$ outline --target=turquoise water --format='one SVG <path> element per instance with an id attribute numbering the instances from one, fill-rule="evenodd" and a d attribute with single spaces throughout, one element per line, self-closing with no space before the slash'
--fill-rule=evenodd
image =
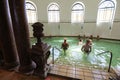
<path id="1" fill-rule="evenodd" d="M 112 64 L 113 67 L 120 67 L 120 55 L 119 57 L 120 51 L 120 41 L 106 40 L 102 40 L 102 39 L 98 41 L 97 40 L 93 40 L 92 49 L 92 51 L 88 56 L 81 51 L 81 48 L 82 46 L 85 42 L 85 40 L 83 40 L 83 44 L 79 45 L 78 44 L 79 41 L 77 37 L 53 37 L 49 38 L 44 38 L 41 40 L 47 43 L 53 47 L 55 46 L 61 50 L 59 53 L 59 56 L 55 61 L 56 64 L 61 64 L 74 65 L 72 66 L 77 65 L 75 66 L 84 65 L 96 65 L 102 67 L 107 67 L 109 64 L 110 57 L 110 53 L 106 53 L 99 55 L 97 55 L 105 51 L 111 51 L 113 53 Z M 69 43 L 69 47 L 67 51 L 66 52 L 65 54 L 61 48 L 61 43 L 63 42 L 64 38 L 67 38 L 67 42 Z M 31 39 L 32 44 L 35 43 L 35 40 L 33 39 Z"/>

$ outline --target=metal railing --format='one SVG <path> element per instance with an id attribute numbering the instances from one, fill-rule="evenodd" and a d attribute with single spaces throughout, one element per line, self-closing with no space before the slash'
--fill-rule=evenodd
<path id="1" fill-rule="evenodd" d="M 108 72 L 110 72 L 112 60 L 113 55 L 112 52 L 108 51 L 105 51 L 98 54 L 99 55 L 106 53 L 110 53 L 110 58 L 109 65 Z M 55 46 L 52 48 L 52 62 L 54 65 L 54 57 L 55 51 L 54 53 L 55 49 L 56 49 L 61 52 L 61 49 L 60 49 Z"/>
<path id="2" fill-rule="evenodd" d="M 52 48 L 52 62 L 54 65 L 54 57 L 55 49 L 56 49 L 61 52 L 61 50 L 55 46 Z"/>
<path id="3" fill-rule="evenodd" d="M 108 71 L 109 73 L 110 71 L 112 60 L 112 56 L 113 58 L 112 52 L 108 51 L 104 51 L 104 52 L 97 54 L 100 55 L 106 53 L 110 53 L 110 58 Z"/>

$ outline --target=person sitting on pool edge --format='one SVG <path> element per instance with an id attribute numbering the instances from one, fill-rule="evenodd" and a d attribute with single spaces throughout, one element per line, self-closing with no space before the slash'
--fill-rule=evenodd
<path id="1" fill-rule="evenodd" d="M 85 44 L 82 46 L 81 51 L 88 55 L 89 55 L 92 50 L 92 40 L 91 39 L 87 39 Z"/>
<path id="2" fill-rule="evenodd" d="M 69 44 L 68 44 L 66 39 L 64 39 L 64 41 L 61 46 L 61 47 L 64 51 L 64 54 L 69 47 Z"/>

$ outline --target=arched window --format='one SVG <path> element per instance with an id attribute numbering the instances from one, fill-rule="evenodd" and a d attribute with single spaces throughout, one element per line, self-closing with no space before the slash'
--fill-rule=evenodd
<path id="1" fill-rule="evenodd" d="M 48 10 L 48 22 L 59 22 L 60 21 L 59 16 L 59 11 L 60 13 L 59 6 L 57 3 L 51 3 L 50 5 L 49 3 Z"/>
<path id="2" fill-rule="evenodd" d="M 107 22 L 112 23 L 114 19 L 115 12 L 116 8 L 116 2 L 112 0 L 102 0 L 99 5 L 98 10 L 97 20 L 97 24 L 104 22 Z"/>
<path id="3" fill-rule="evenodd" d="M 37 20 L 37 12 L 36 7 L 32 4 L 34 3 L 28 2 L 26 2 L 26 9 L 27 15 L 28 23 L 35 23 Z"/>
<path id="4" fill-rule="evenodd" d="M 83 23 L 84 21 L 84 9 L 85 11 L 83 3 L 79 2 L 77 2 L 73 4 L 71 14 L 71 22 L 74 23 Z"/>

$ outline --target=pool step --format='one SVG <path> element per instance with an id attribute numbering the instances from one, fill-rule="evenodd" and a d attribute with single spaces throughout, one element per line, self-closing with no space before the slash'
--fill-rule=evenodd
<path id="1" fill-rule="evenodd" d="M 107 72 L 106 70 L 98 69 L 93 68 L 95 67 L 83 66 L 79 66 L 81 67 L 67 65 L 57 64 L 53 64 L 55 65 L 51 65 L 51 71 L 50 69 L 49 74 L 53 75 L 60 76 L 68 78 L 70 78 L 70 80 L 109 80 L 117 76 L 116 75 L 115 73 L 111 71 L 112 72 Z M 114 78 L 113 80 L 115 80 Z"/>
<path id="2" fill-rule="evenodd" d="M 113 68 L 117 76 L 117 79 L 120 80 L 120 68 L 117 69 Z"/>

